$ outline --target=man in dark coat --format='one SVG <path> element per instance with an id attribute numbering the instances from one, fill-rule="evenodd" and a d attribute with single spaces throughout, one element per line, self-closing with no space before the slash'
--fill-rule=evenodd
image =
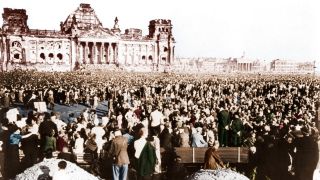
<path id="1" fill-rule="evenodd" d="M 28 168 L 32 166 L 37 163 L 38 151 L 38 142 L 39 144 L 38 136 L 35 134 L 32 135 L 26 138 L 22 139 L 21 143 L 21 147 L 23 151 L 24 155 L 25 155 L 23 160 L 25 168 Z M 27 130 L 27 133 L 31 132 L 28 128 Z"/>
<path id="2" fill-rule="evenodd" d="M 114 134 L 115 134 L 115 138 L 113 139 L 108 153 L 111 158 L 113 158 L 113 163 L 112 167 L 113 175 L 113 179 L 126 180 L 127 178 L 129 160 L 128 151 L 127 153 L 128 144 L 128 140 L 127 138 L 122 136 L 122 134 L 120 130 L 116 130 Z"/>
<path id="3" fill-rule="evenodd" d="M 303 137 L 296 138 L 295 141 L 296 149 L 297 149 L 294 163 L 296 176 L 297 180 L 312 180 L 313 178 L 313 173 L 317 165 L 317 163 L 319 159 L 319 150 L 318 145 L 314 137 L 310 136 L 310 134 L 309 130 L 304 127 L 301 130 Z"/>
<path id="4" fill-rule="evenodd" d="M 52 132 L 54 132 L 54 136 L 56 136 L 58 135 L 58 131 L 57 126 L 52 120 L 51 122 L 50 116 L 49 118 L 47 113 L 44 120 L 44 121 L 40 123 L 39 127 L 40 141 L 40 149 L 42 153 L 44 152 L 44 148 L 47 135 L 48 137 L 50 136 Z M 51 113 L 51 116 L 54 116 L 54 113 Z M 43 157 L 41 156 L 40 156 L 41 158 Z M 42 155 L 41 153 L 40 155 Z"/>
<path id="5" fill-rule="evenodd" d="M 228 110 L 224 108 L 221 108 L 220 112 L 218 114 L 218 136 L 219 142 L 221 146 L 221 147 L 228 146 L 228 133 L 230 122 L 230 114 Z"/>
<path id="6" fill-rule="evenodd" d="M 239 117 L 237 113 L 235 116 L 235 118 L 232 122 L 231 127 L 232 135 L 232 139 L 231 141 L 233 146 L 238 147 L 240 147 L 242 144 L 242 139 L 244 128 L 243 122 L 242 121 Z"/>

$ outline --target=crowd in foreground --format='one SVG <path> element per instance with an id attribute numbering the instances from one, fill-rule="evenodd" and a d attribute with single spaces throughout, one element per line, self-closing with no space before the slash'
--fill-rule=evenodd
<path id="1" fill-rule="evenodd" d="M 100 158 L 112 159 L 112 170 L 108 174 L 114 177 L 126 175 L 131 167 L 136 170 L 139 179 L 156 179 L 158 174 L 167 173 L 167 177 L 184 177 L 187 173 L 176 156 L 160 157 L 160 147 L 173 152 L 175 147 L 210 147 L 213 152 L 219 143 L 219 147 L 247 147 L 251 149 L 250 160 L 245 169 L 246 175 L 256 179 L 289 179 L 306 180 L 311 179 L 319 159 L 318 140 L 319 133 L 316 127 L 316 115 L 319 105 L 320 81 L 319 77 L 279 75 L 275 76 L 261 75 L 218 76 L 151 73 L 127 73 L 123 72 L 111 73 L 86 73 L 82 72 L 50 73 L 17 71 L 2 73 L 0 77 L 0 93 L 3 115 L 1 119 L 2 149 L 5 154 L 5 167 L 8 178 L 12 178 L 23 169 L 31 166 L 44 158 L 49 158 L 57 151 L 61 157 L 73 162 L 75 154 L 90 153 L 94 159 L 92 167 L 96 174 L 102 175 L 96 167 Z M 78 116 L 74 113 L 70 113 L 68 118 L 61 119 L 60 112 L 54 111 L 57 104 L 71 106 L 84 105 L 88 107 Z M 14 121 L 5 117 L 4 111 L 21 104 L 28 113 L 26 117 L 22 115 Z M 40 112 L 32 106 L 34 102 L 45 101 L 50 112 Z M 211 161 L 217 161 L 212 168 L 221 168 L 222 166 L 217 159 L 211 157 Z M 23 151 L 24 159 L 20 161 L 19 150 Z M 103 102 L 103 109 L 96 109 Z"/>

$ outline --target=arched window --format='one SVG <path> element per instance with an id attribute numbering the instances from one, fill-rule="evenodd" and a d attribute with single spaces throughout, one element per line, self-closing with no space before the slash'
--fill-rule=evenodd
<path id="1" fill-rule="evenodd" d="M 50 53 L 49 56 L 49 58 L 53 58 L 54 57 L 53 53 Z"/>
<path id="2" fill-rule="evenodd" d="M 166 58 L 164 57 L 162 57 L 162 61 L 166 61 Z"/>
<path id="3" fill-rule="evenodd" d="M 57 56 L 59 60 L 62 60 L 63 59 L 63 55 L 60 53 L 58 53 Z"/>
<path id="4" fill-rule="evenodd" d="M 142 59 L 143 60 L 147 59 L 146 58 L 143 54 Z"/>
<path id="5" fill-rule="evenodd" d="M 20 54 L 16 53 L 15 55 L 14 53 L 14 58 L 16 59 L 20 59 Z"/>
<path id="6" fill-rule="evenodd" d="M 41 59 L 45 60 L 45 54 L 43 53 L 41 53 L 40 56 Z"/>
<path id="7" fill-rule="evenodd" d="M 17 41 L 13 41 L 12 43 L 12 47 L 21 47 L 21 43 Z"/>
<path id="8" fill-rule="evenodd" d="M 149 58 L 147 59 L 152 61 L 153 59 L 151 55 L 148 57 Z"/>

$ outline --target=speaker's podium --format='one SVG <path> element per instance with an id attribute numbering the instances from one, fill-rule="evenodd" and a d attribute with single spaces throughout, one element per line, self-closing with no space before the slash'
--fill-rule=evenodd
<path id="1" fill-rule="evenodd" d="M 38 112 L 47 112 L 47 106 L 45 102 L 34 102 L 34 108 L 37 109 Z"/>

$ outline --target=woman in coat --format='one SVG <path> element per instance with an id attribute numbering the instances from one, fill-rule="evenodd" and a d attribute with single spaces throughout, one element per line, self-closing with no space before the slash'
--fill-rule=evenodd
<path id="1" fill-rule="evenodd" d="M 209 169 L 216 170 L 214 169 L 224 168 L 224 165 L 218 153 L 217 152 L 218 146 L 219 148 L 218 142 L 216 142 L 214 147 L 210 147 L 205 153 L 204 164 L 204 169 Z"/>

